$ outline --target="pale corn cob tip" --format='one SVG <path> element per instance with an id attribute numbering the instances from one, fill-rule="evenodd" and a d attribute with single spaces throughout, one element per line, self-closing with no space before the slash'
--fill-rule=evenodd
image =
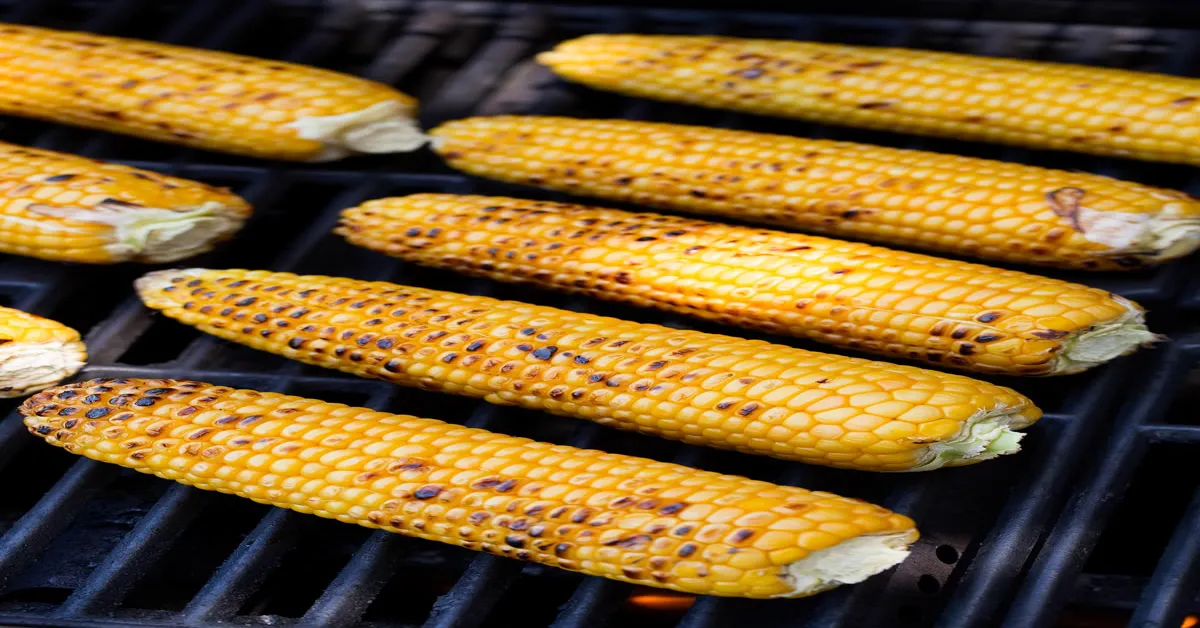
<path id="1" fill-rule="evenodd" d="M 624 120 L 593 120 L 532 116 L 494 116 L 449 121 L 430 131 L 432 147 L 453 167 L 477 176 L 650 206 L 761 222 L 802 230 L 1012 262 L 1091 270 L 1120 270 L 1143 267 L 1186 255 L 1200 246 L 1200 201 L 1182 193 L 1085 173 L 1057 171 L 1018 164 L 916 151 L 732 130 Z"/>
<path id="2" fill-rule="evenodd" d="M 85 364 L 87 357 L 86 348 L 78 332 L 55 321 L 10 308 L 0 307 L 0 398 L 20 397 L 58 383 L 78 372 Z"/>
<path id="3" fill-rule="evenodd" d="M 416 100 L 382 83 L 324 69 L 221 52 L 98 35 L 8 24 L 0 26 L 0 54 L 6 61 L 0 69 L 0 111 L 208 149 L 258 157 L 302 161 L 327 161 L 362 153 L 390 153 L 416 150 L 426 142 L 415 120 Z"/>
<path id="4" fill-rule="evenodd" d="M 1200 82 L 1193 78 L 1087 66 L 917 50 L 792 41 L 703 36 L 595 34 L 564 42 L 537 59 L 566 79 L 594 87 L 637 96 L 814 121 L 894 131 L 1200 165 Z"/>
<path id="5" fill-rule="evenodd" d="M 521 303 L 359 280 L 264 271 L 185 269 L 148 273 L 135 283 L 144 304 L 210 334 L 307 363 L 397 383 L 482 398 L 496 404 L 520 406 L 697 444 L 824 465 L 879 471 L 919 471 L 975 463 L 1018 451 L 1022 430 L 1042 415 L 1031 401 L 1011 389 L 950 374 L 868 360 L 816 353 L 763 342 L 636 323 Z"/>
<path id="6" fill-rule="evenodd" d="M 355 244 L 409 261 L 504 281 L 521 282 L 673 311 L 724 323 L 795 335 L 858 350 L 928 362 L 937 366 L 1016 375 L 1055 375 L 1079 372 L 1131 351 L 1155 338 L 1145 327 L 1143 310 L 1133 302 L 1099 289 L 1022 273 L 818 237 L 654 214 L 512 198 L 443 194 L 418 194 L 375 200 L 344 210 L 336 232 Z"/>
<path id="7" fill-rule="evenodd" d="M 91 263 L 111 263 L 129 261 L 156 263 L 176 261 L 210 250 L 215 244 L 230 238 L 248 219 L 251 209 L 247 202 L 226 189 L 116 164 L 111 164 L 72 155 L 0 143 L 0 252 L 37 257 L 45 259 Z"/>
<path id="8" fill-rule="evenodd" d="M 201 488 L 239 495 L 259 502 L 355 524 L 619 580 L 692 593 L 762 598 L 803 596 L 861 580 L 901 562 L 918 535 L 911 519 L 866 502 L 638 458 L 536 442 L 440 422 L 301 398 L 176 380 L 99 379 L 55 388 L 31 398 L 20 408 L 29 431 L 71 452 Z"/>

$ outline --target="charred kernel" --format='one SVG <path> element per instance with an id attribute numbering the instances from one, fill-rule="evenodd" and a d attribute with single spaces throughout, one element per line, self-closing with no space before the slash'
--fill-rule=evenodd
<path id="1" fill-rule="evenodd" d="M 248 297 L 238 301 L 233 304 L 240 307 L 248 306 L 253 304 L 257 301 L 257 297 Z"/>
<path id="2" fill-rule="evenodd" d="M 1038 330 L 1031 333 L 1034 334 L 1033 335 L 1043 339 L 1054 340 L 1060 339 L 1070 335 L 1070 332 L 1055 330 Z"/>
<path id="3" fill-rule="evenodd" d="M 442 492 L 442 488 L 430 485 L 428 486 L 424 486 L 414 491 L 413 496 L 417 499 L 422 500 L 431 499 L 438 496 Z"/>
<path id="4" fill-rule="evenodd" d="M 534 350 L 531 355 L 536 359 L 545 360 L 550 360 L 559 349 L 555 346 L 548 346 Z"/>
<path id="5" fill-rule="evenodd" d="M 691 543 L 686 543 L 681 545 L 676 554 L 681 557 L 688 557 L 695 553 L 699 546 Z"/>
<path id="6" fill-rule="evenodd" d="M 83 403 L 90 404 L 94 403 L 100 400 L 102 396 L 95 394 L 90 394 L 85 397 L 82 400 Z"/>
<path id="7" fill-rule="evenodd" d="M 95 408 L 90 410 L 85 414 L 86 418 L 95 419 L 103 417 L 111 412 L 111 408 L 101 407 L 99 408 Z"/>
<path id="8" fill-rule="evenodd" d="M 154 397 L 144 397 L 134 402 L 134 406 L 145 407 L 154 405 L 159 399 Z"/>

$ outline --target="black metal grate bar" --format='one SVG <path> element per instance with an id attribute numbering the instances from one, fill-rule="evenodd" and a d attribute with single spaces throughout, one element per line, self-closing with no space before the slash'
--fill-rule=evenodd
<path id="1" fill-rule="evenodd" d="M 1008 611 L 1004 626 L 1034 627 L 1051 625 L 1068 599 L 1064 594 L 1081 570 L 1116 502 L 1108 497 L 1123 493 L 1146 450 L 1151 435 L 1159 431 L 1168 434 L 1193 431 L 1156 424 L 1182 386 L 1185 375 L 1200 362 L 1200 339 L 1192 338 L 1172 343 L 1156 355 L 1157 362 L 1139 390 L 1136 398 L 1128 403 L 1104 453 L 1092 461 L 1086 476 L 1092 478 L 1075 495 L 1048 536 L 1022 588 Z M 1194 589 L 1179 588 L 1195 577 L 1196 539 L 1184 537 L 1182 550 L 1191 549 L 1192 553 L 1167 554 L 1160 573 L 1146 597 L 1146 601 L 1162 600 L 1171 604 L 1154 608 L 1142 607 L 1138 612 L 1145 617 L 1153 611 L 1182 614 L 1181 606 L 1194 595 Z"/>
<path id="2" fill-rule="evenodd" d="M 196 515 L 205 500 L 211 499 L 212 495 L 180 485 L 173 485 L 153 508 L 94 571 L 91 575 L 54 613 L 55 617 L 70 618 L 105 611 L 119 603 L 122 597 L 146 572 L 153 562 L 169 548 L 170 544 L 192 517 Z"/>

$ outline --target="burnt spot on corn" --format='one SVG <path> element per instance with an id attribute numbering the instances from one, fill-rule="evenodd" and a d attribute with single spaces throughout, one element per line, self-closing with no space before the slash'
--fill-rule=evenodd
<path id="1" fill-rule="evenodd" d="M 426 485 L 417 489 L 413 494 L 414 498 L 421 500 L 425 500 L 434 498 L 441 494 L 443 489 L 440 487 L 430 485 Z"/>
<path id="2" fill-rule="evenodd" d="M 952 338 L 957 339 L 962 339 L 969 335 L 971 331 L 969 328 L 963 327 L 959 327 L 954 330 L 950 334 Z"/>
<path id="3" fill-rule="evenodd" d="M 1055 340 L 1063 338 L 1071 334 L 1070 332 L 1057 330 L 1039 330 L 1032 332 L 1032 335 L 1041 338 L 1049 340 Z"/>

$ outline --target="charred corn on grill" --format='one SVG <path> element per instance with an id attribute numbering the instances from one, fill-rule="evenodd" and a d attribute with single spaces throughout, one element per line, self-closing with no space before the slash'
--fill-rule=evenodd
<path id="1" fill-rule="evenodd" d="M 87 357 L 86 349 L 78 332 L 55 321 L 7 307 L 0 307 L 0 398 L 20 397 L 58 383 L 74 374 L 83 367 Z"/>
<path id="2" fill-rule="evenodd" d="M 524 282 L 693 315 L 719 322 L 808 337 L 823 342 L 952 367 L 1013 374 L 1057 374 L 1078 372 L 1128 352 L 1153 339 L 1136 304 L 1102 290 L 1026 274 L 834 240 L 658 215 L 498 197 L 421 194 L 373 200 L 345 211 L 338 232 L 353 243 L 411 261 L 505 281 Z"/>
<path id="3" fill-rule="evenodd" d="M 910 519 L 865 502 L 644 459 L 536 442 L 440 422 L 301 398 L 176 380 L 99 379 L 46 391 L 21 406 L 28 430 L 71 452 L 201 488 L 239 495 L 264 503 L 347 522 L 629 582 L 694 593 L 750 597 L 799 597 L 860 580 L 901 562 L 918 534 Z"/>
<path id="4" fill-rule="evenodd" d="M 1185 255 L 1200 245 L 1200 202 L 1182 193 L 1081 173 L 1048 170 L 1024 165 L 882 147 L 709 128 L 617 120 L 596 120 L 527 116 L 497 116 L 451 121 L 432 131 L 434 148 L 455 168 L 484 177 L 652 206 L 773 224 L 798 229 L 1005 261 L 1074 268 L 1110 270 L 1144 266 Z"/>
<path id="5" fill-rule="evenodd" d="M 219 52 L 89 34 L 7 24 L 0 25 L 0 113 L 27 116 L 213 150 L 267 158 L 320 162 L 358 153 L 382 153 L 414 150 L 425 142 L 413 123 L 416 101 L 391 87 L 353 76 L 310 67 Z"/>
<path id="6" fill-rule="evenodd" d="M 893 48 L 862 47 L 834 44 L 703 36 L 595 34 L 565 42 L 537 58 L 564 78 L 598 88 L 639 96 L 742 111 L 887 130 L 1196 165 L 1200 165 L 1200 80 L 1124 70 Z"/>
<path id="7" fill-rule="evenodd" d="M 237 231 L 250 214 L 250 207 L 244 200 L 225 189 L 116 164 L 109 164 L 66 154 L 0 143 L 0 252 L 54 260 L 92 263 L 139 262 L 170 262 L 205 252 Z"/>
<path id="8" fill-rule="evenodd" d="M 493 403 L 522 406 L 688 442 L 825 465 L 881 471 L 923 470 L 972 463 L 1018 450 L 1019 430 L 1040 417 L 1040 411 L 1027 399 L 1009 389 L 955 375 L 871 361 L 809 352 L 762 342 L 635 323 L 514 302 L 358 280 L 257 271 L 189 269 L 153 272 L 138 280 L 138 291 L 146 305 L 210 334 L 304 362 L 404 384 L 482 398 Z"/>

